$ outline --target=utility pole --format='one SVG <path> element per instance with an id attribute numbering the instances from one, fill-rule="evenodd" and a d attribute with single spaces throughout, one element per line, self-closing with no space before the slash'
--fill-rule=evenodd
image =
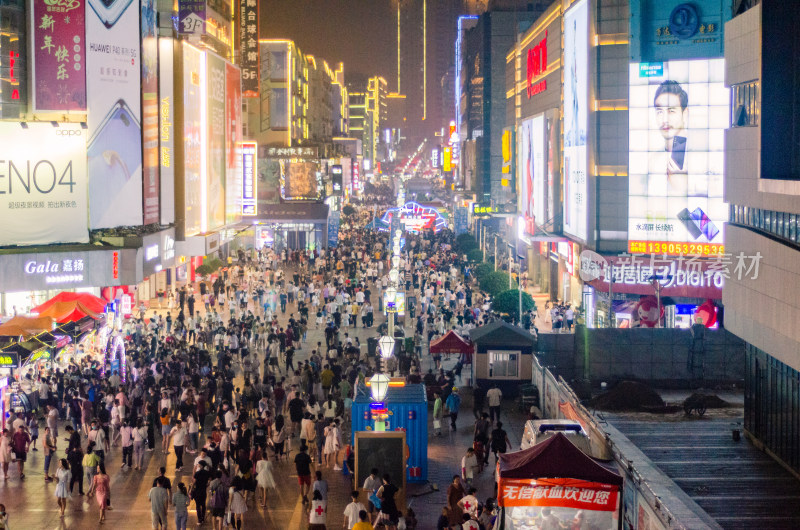
<path id="1" fill-rule="evenodd" d="M 497 271 L 497 234 L 495 234 L 494 237 L 494 271 Z"/>

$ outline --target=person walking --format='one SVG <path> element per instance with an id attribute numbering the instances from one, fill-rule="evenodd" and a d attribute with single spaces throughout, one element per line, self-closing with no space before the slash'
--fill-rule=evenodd
<path id="1" fill-rule="evenodd" d="M 261 453 L 261 458 L 256 465 L 256 477 L 257 485 L 261 491 L 261 506 L 266 508 L 267 504 L 267 489 L 274 489 L 277 487 L 272 472 L 272 464 L 269 460 L 268 456 L 265 451 Z"/>
<path id="2" fill-rule="evenodd" d="M 434 432 L 436 436 L 441 436 L 441 424 L 443 417 L 443 404 L 440 392 L 434 392 L 435 399 L 433 409 L 433 424 Z"/>
<path id="3" fill-rule="evenodd" d="M 137 427 L 133 431 L 133 450 L 134 470 L 141 470 L 143 465 L 143 461 L 145 450 L 145 444 L 148 438 L 148 431 L 142 418 L 139 418 L 137 422 Z"/>
<path id="4" fill-rule="evenodd" d="M 237 530 L 241 530 L 243 526 L 243 515 L 247 512 L 246 497 L 246 492 L 243 487 L 241 480 L 234 480 L 229 491 L 229 499 L 228 510 L 231 514 L 231 525 Z"/>
<path id="5" fill-rule="evenodd" d="M 66 506 L 66 501 L 70 494 L 68 486 L 71 480 L 70 466 L 66 459 L 61 459 L 59 468 L 56 472 L 56 476 L 57 484 L 55 494 L 58 500 L 58 505 L 60 509 L 60 516 L 64 518 L 64 514 Z"/>
<path id="6" fill-rule="evenodd" d="M 313 467 L 314 467 L 311 459 L 307 453 L 307 449 L 305 445 L 301 444 L 299 452 L 295 457 L 294 461 L 298 478 L 298 482 L 303 504 L 310 502 L 307 495 L 311 485 L 311 472 Z"/>
<path id="7" fill-rule="evenodd" d="M 199 460 L 197 468 L 193 476 L 193 491 L 191 495 L 195 502 L 198 521 L 198 526 L 205 522 L 207 493 L 209 482 L 212 476 L 208 468 L 208 464 L 206 460 Z"/>
<path id="8" fill-rule="evenodd" d="M 155 479 L 155 486 L 150 489 L 148 496 L 151 507 L 151 520 L 153 530 L 167 530 L 168 491 L 165 487 L 165 477 L 160 476 Z"/>
<path id="9" fill-rule="evenodd" d="M 188 517 L 188 505 L 191 504 L 186 486 L 183 482 L 177 482 L 178 490 L 173 496 L 172 503 L 175 509 L 174 515 L 175 519 L 176 530 L 186 530 L 186 528 Z"/>
<path id="10" fill-rule="evenodd" d="M 15 458 L 18 465 L 20 479 L 25 479 L 24 470 L 24 466 L 27 459 L 28 446 L 31 440 L 31 439 L 24 424 L 18 427 L 12 438 L 12 445 Z"/>
<path id="11" fill-rule="evenodd" d="M 450 414 L 450 424 L 452 431 L 456 431 L 457 427 L 456 423 L 459 411 L 461 400 L 458 389 L 459 388 L 453 387 L 452 391 L 448 397 L 447 396 L 446 405 Z"/>
<path id="12" fill-rule="evenodd" d="M 87 447 L 87 451 L 82 460 L 83 472 L 90 486 L 90 490 L 93 483 L 93 479 L 97 472 L 98 465 L 101 461 L 94 451 L 94 443 L 90 441 Z"/>
<path id="13" fill-rule="evenodd" d="M 491 448 L 495 456 L 496 463 L 498 459 L 498 453 L 503 454 L 507 451 L 505 450 L 512 447 L 511 443 L 508 438 L 506 431 L 502 429 L 503 423 L 498 421 L 495 428 L 491 434 Z"/>
<path id="14" fill-rule="evenodd" d="M 4 475 L 4 479 L 8 480 L 8 472 L 9 464 L 12 459 L 12 440 L 8 429 L 3 429 L 2 434 L 0 437 L 0 462 Z"/>
<path id="15" fill-rule="evenodd" d="M 97 502 L 100 510 L 100 516 L 99 523 L 103 523 L 105 520 L 105 515 L 110 497 L 110 478 L 107 474 L 103 463 L 99 463 L 97 466 L 97 473 L 93 476 L 91 485 L 87 495 L 88 496 L 95 492 Z"/>
<path id="16" fill-rule="evenodd" d="M 174 426 L 168 435 L 172 440 L 176 458 L 175 471 L 177 472 L 181 470 L 183 466 L 184 445 L 187 437 L 187 430 L 184 422 L 180 420 L 175 420 Z"/>
<path id="17" fill-rule="evenodd" d="M 488 401 L 490 418 L 493 424 L 496 422 L 500 421 L 500 408 L 502 397 L 502 391 L 498 388 L 496 383 L 493 383 L 491 387 L 487 392 L 487 397 Z"/>

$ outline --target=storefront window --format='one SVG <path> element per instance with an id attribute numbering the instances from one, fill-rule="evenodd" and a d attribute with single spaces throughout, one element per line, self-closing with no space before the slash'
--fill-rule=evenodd
<path id="1" fill-rule="evenodd" d="M 790 217 L 789 224 L 789 240 L 797 242 L 797 235 L 796 224 L 797 216 L 794 214 L 790 214 L 789 219 Z"/>
<path id="2" fill-rule="evenodd" d="M 519 360 L 520 352 L 496 351 L 488 351 L 489 363 L 489 378 L 517 378 L 519 374 Z"/>

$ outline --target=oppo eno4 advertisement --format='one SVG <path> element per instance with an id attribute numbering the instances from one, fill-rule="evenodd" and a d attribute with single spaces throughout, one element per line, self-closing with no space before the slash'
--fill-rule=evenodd
<path id="1" fill-rule="evenodd" d="M 635 63 L 630 65 L 629 124 L 629 252 L 677 255 L 714 255 L 724 252 L 723 229 L 729 210 L 723 199 L 724 161 L 724 133 L 729 121 L 729 91 L 724 85 L 724 59 L 680 60 L 659 63 Z"/>

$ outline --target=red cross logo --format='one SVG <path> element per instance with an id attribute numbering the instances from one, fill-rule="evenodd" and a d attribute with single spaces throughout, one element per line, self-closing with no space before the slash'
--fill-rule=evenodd
<path id="1" fill-rule="evenodd" d="M 319 517 L 320 516 L 323 514 L 324 510 L 324 508 L 320 504 L 315 510 L 315 511 Z"/>
<path id="2" fill-rule="evenodd" d="M 471 506 L 469 501 L 468 501 L 464 503 L 464 506 L 467 511 L 469 511 Z"/>

